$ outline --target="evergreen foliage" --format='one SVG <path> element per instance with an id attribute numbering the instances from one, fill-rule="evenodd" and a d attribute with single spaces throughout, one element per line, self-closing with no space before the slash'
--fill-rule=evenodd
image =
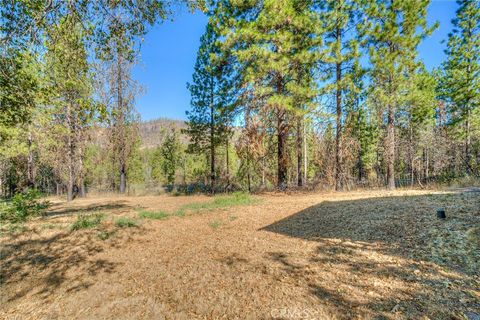
<path id="1" fill-rule="evenodd" d="M 363 186 L 423 186 L 434 181 L 448 182 L 466 176 L 470 178 L 480 176 L 480 5 L 478 0 L 459 0 L 452 30 L 447 39 L 446 60 L 433 71 L 428 70 L 418 54 L 419 45 L 437 28 L 427 24 L 428 0 L 237 0 L 181 1 L 195 8 L 207 8 L 208 23 L 201 38 L 191 82 L 186 85 L 191 95 L 191 107 L 187 114 L 188 122 L 165 122 L 146 129 L 135 109 L 137 97 L 143 90 L 132 74 L 143 38 L 152 25 L 170 16 L 174 2 L 156 1 L 68 1 L 0 0 L 0 194 L 7 199 L 19 199 L 34 188 L 47 193 L 67 194 L 68 201 L 94 190 L 136 194 L 171 192 L 182 193 L 299 188 L 333 188 L 341 190 Z"/>
<path id="2" fill-rule="evenodd" d="M 215 188 L 216 172 L 216 150 L 219 146 L 227 144 L 232 134 L 231 126 L 233 121 L 233 113 L 236 101 L 235 86 L 236 77 L 233 60 L 222 52 L 219 43 L 220 36 L 211 20 L 207 25 L 205 33 L 200 39 L 201 43 L 196 60 L 192 82 L 187 85 L 192 97 L 191 101 L 192 109 L 187 111 L 188 125 L 186 132 L 190 138 L 189 151 L 198 154 L 207 154 L 209 158 L 211 186 L 212 192 Z"/>
<path id="3" fill-rule="evenodd" d="M 461 0 L 457 2 L 459 6 L 456 13 L 456 18 L 452 21 L 453 25 L 453 29 L 449 36 L 446 49 L 447 59 L 443 65 L 444 74 L 441 80 L 442 92 L 442 96 L 449 105 L 450 109 L 450 120 L 453 125 L 461 128 L 458 137 L 463 140 L 464 148 L 464 166 L 466 171 L 470 174 L 473 172 L 474 164 L 472 145 L 472 139 L 478 143 L 478 136 L 480 128 L 480 32 L 480 2 L 477 0 Z M 475 165 L 479 166 L 478 158 Z"/>

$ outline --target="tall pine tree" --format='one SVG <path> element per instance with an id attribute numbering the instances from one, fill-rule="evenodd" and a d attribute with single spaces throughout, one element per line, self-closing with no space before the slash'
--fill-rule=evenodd
<path id="1" fill-rule="evenodd" d="M 472 173 L 472 126 L 480 105 L 480 1 L 476 0 L 457 0 L 459 7 L 456 13 L 456 18 L 452 21 L 453 25 L 453 31 L 449 34 L 448 45 L 446 50 L 447 60 L 444 64 L 444 76 L 442 80 L 443 97 L 450 103 L 453 124 L 463 127 L 463 134 L 462 135 L 464 147 L 464 162 L 467 173 Z"/>
<path id="2" fill-rule="evenodd" d="M 372 102 L 384 115 L 386 122 L 385 155 L 386 167 L 387 187 L 391 190 L 395 189 L 395 138 L 396 114 L 400 106 L 405 102 L 408 85 L 410 80 L 409 71 L 416 62 L 418 46 L 422 40 L 432 29 L 427 27 L 427 10 L 430 0 L 390 0 L 386 1 L 374 0 L 367 0 L 364 8 L 368 21 L 365 25 L 366 35 L 369 42 L 371 68 L 372 88 L 370 97 Z"/>
<path id="3" fill-rule="evenodd" d="M 360 55 L 359 48 L 359 43 L 356 25 L 359 18 L 359 9 L 356 1 L 350 0 L 328 0 L 323 2 L 322 15 L 322 20 L 324 24 L 325 50 L 322 59 L 326 80 L 331 82 L 324 88 L 327 93 L 333 92 L 335 97 L 336 125 L 335 180 L 335 190 L 343 190 L 346 182 L 346 174 L 344 166 L 343 133 L 345 104 L 349 102 L 355 102 L 346 99 L 345 94 L 349 91 L 351 92 L 358 91 L 357 85 L 353 80 L 358 76 L 353 73 L 362 71 L 355 64 Z"/>
<path id="4" fill-rule="evenodd" d="M 233 61 L 221 51 L 219 40 L 220 36 L 211 20 L 207 25 L 205 33 L 201 38 L 201 44 L 197 56 L 192 83 L 186 84 L 191 94 L 191 110 L 187 111 L 188 127 L 186 131 L 190 138 L 189 150 L 194 153 L 209 153 L 210 175 L 211 193 L 215 191 L 217 178 L 216 173 L 216 148 L 221 145 L 227 145 L 231 134 L 231 124 L 233 120 L 233 115 L 235 100 L 234 86 L 235 78 Z"/>
<path id="5" fill-rule="evenodd" d="M 67 190 L 67 198 L 70 202 L 75 196 L 75 188 L 83 197 L 85 193 L 85 173 L 84 164 L 85 144 L 87 140 L 87 129 L 91 122 L 94 111 L 94 106 L 91 99 L 92 91 L 91 76 L 85 44 L 85 34 L 81 26 L 74 16 L 68 15 L 59 22 L 51 32 L 50 37 L 53 39 L 48 47 L 47 58 L 47 73 L 49 82 L 50 102 L 53 107 L 52 113 L 56 122 L 59 126 L 60 139 L 57 144 L 58 157 L 64 159 Z"/>
<path id="6" fill-rule="evenodd" d="M 224 4 L 222 9 L 230 18 L 225 26 L 223 33 L 226 37 L 226 47 L 232 49 L 237 58 L 244 68 L 243 86 L 250 88 L 255 91 L 256 98 L 266 103 L 261 106 L 263 113 L 274 117 L 276 124 L 275 128 L 277 152 L 277 187 L 284 190 L 287 186 L 289 161 L 288 148 L 287 144 L 292 125 L 308 104 L 317 94 L 315 81 L 310 81 L 314 64 L 318 59 L 319 30 L 321 26 L 317 12 L 313 11 L 313 1 L 295 0 L 267 0 L 263 1 L 240 1 Z"/>

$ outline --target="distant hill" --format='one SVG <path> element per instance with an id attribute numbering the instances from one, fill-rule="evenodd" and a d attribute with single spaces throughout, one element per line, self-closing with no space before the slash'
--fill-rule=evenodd
<path id="1" fill-rule="evenodd" d="M 138 126 L 143 148 L 154 148 L 162 144 L 163 140 L 162 136 L 167 132 L 173 129 L 175 129 L 180 132 L 183 129 L 187 129 L 187 124 L 182 120 L 176 120 L 164 118 L 158 118 L 160 119 L 151 120 L 143 122 L 140 122 Z M 182 140 L 187 141 L 187 137 L 182 135 Z"/>
<path id="2" fill-rule="evenodd" d="M 148 148 L 146 149 L 154 148 L 162 144 L 166 132 L 168 132 L 173 129 L 180 133 L 180 140 L 183 142 L 188 143 L 188 137 L 180 132 L 188 127 L 185 121 L 162 118 L 153 120 L 138 122 L 138 130 L 141 140 L 141 148 Z M 92 128 L 91 135 L 92 143 L 101 146 L 102 148 L 106 148 L 108 144 L 108 128 L 100 125 L 97 125 Z"/>
<path id="3" fill-rule="evenodd" d="M 141 141 L 141 148 L 149 149 L 154 148 L 162 144 L 166 133 L 174 129 L 180 134 L 180 140 L 184 143 L 188 144 L 189 138 L 186 134 L 181 133 L 182 129 L 187 129 L 187 123 L 182 120 L 163 118 L 146 121 L 142 121 L 138 123 L 138 130 Z M 108 141 L 108 128 L 100 126 L 95 126 L 92 131 L 92 143 L 103 147 L 107 147 Z M 232 140 L 234 142 L 236 141 L 241 130 L 239 127 L 233 127 L 234 133 Z"/>

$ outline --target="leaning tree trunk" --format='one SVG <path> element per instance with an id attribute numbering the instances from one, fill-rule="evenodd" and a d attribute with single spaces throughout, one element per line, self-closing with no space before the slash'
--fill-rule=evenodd
<path id="1" fill-rule="evenodd" d="M 388 106 L 388 112 L 387 135 L 386 155 L 387 165 L 387 187 L 390 191 L 395 189 L 395 175 L 394 171 L 395 155 L 395 112 L 393 106 Z"/>

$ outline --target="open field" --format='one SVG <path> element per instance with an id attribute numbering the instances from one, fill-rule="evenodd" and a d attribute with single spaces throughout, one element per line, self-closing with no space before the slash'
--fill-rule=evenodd
<path id="1" fill-rule="evenodd" d="M 249 198 L 214 200 L 207 196 L 173 197 L 100 197 L 75 200 L 71 206 L 57 199 L 48 216 L 36 219 L 20 227 L 2 226 L 1 242 L 1 288 L 0 319 L 340 319 L 477 319 L 480 312 L 480 193 L 475 190 L 458 190 L 449 192 L 407 191 L 387 192 L 381 191 L 313 194 L 267 194 Z M 447 219 L 443 221 L 435 217 L 438 206 L 446 209 Z"/>

